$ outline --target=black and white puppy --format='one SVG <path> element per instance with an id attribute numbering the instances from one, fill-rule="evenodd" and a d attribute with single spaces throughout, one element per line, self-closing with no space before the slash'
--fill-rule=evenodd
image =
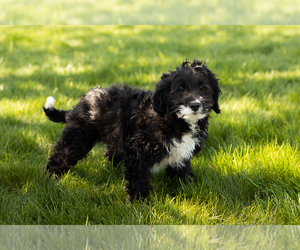
<path id="1" fill-rule="evenodd" d="M 220 113 L 218 98 L 221 91 L 214 73 L 208 69 L 206 65 L 199 60 L 196 60 L 192 63 L 185 61 L 174 71 L 163 73 L 154 91 L 147 91 L 136 88 L 133 89 L 125 85 L 121 86 L 114 85 L 108 88 L 97 87 L 89 90 L 72 110 L 58 110 L 54 108 L 54 99 L 49 97 L 44 107 L 45 113 L 51 121 L 66 123 L 59 140 L 55 145 L 46 167 L 51 174 L 60 174 L 66 171 L 79 160 L 86 156 L 96 143 L 102 141 L 107 145 L 106 156 L 115 162 L 121 162 L 125 167 L 125 177 L 130 201 L 147 197 L 152 187 L 149 181 L 151 174 L 165 169 L 170 176 L 186 180 L 193 179 L 194 175 L 191 166 L 191 158 L 200 151 L 204 142 L 208 137 L 208 121 L 211 110 Z"/>

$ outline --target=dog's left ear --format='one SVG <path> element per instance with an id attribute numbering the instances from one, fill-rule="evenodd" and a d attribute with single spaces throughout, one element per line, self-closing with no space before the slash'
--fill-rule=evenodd
<path id="1" fill-rule="evenodd" d="M 221 91 L 218 83 L 219 79 L 217 79 L 215 74 L 210 70 L 207 67 L 205 63 L 204 63 L 200 60 L 193 60 L 195 61 L 191 64 L 191 68 L 192 66 L 196 72 L 197 71 L 204 73 L 207 77 L 212 87 L 213 91 L 213 99 L 214 103 L 213 106 L 213 110 L 218 114 L 219 114 L 221 110 L 220 110 L 218 102 L 219 95 L 221 94 Z"/>
<path id="2" fill-rule="evenodd" d="M 153 94 L 152 102 L 153 108 L 160 116 L 163 116 L 167 114 L 168 110 L 168 98 L 171 88 L 171 74 L 163 74 L 160 81 L 156 84 L 156 88 Z"/>
<path id="3" fill-rule="evenodd" d="M 218 100 L 220 94 L 222 93 L 219 87 L 218 81 L 220 80 L 216 78 L 216 76 L 213 72 L 208 69 L 206 69 L 207 76 L 209 80 L 213 90 L 213 99 L 214 103 L 213 105 L 213 109 L 218 115 L 221 111 L 219 107 Z"/>

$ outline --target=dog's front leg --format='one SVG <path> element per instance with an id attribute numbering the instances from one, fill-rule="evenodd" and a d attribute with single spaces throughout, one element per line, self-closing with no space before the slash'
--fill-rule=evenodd
<path id="1" fill-rule="evenodd" d="M 186 181 L 194 180 L 194 175 L 193 171 L 191 167 L 191 161 L 189 160 L 185 160 L 181 165 L 180 167 L 174 166 L 176 167 L 170 166 L 169 165 L 166 169 L 167 173 L 170 178 L 176 178 L 181 180 Z"/>
<path id="2" fill-rule="evenodd" d="M 123 160 L 123 161 L 125 168 L 125 178 L 128 182 L 126 186 L 128 195 L 129 195 L 129 200 L 132 202 L 141 198 L 143 200 L 147 197 L 152 189 L 152 187 L 150 183 L 150 174 L 151 176 L 149 162 L 143 161 L 138 161 L 129 157 L 128 158 Z"/>

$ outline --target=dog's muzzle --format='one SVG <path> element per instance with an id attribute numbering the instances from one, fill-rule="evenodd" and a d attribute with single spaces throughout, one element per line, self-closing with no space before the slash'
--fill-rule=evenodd
<path id="1" fill-rule="evenodd" d="M 193 123 L 197 121 L 206 117 L 209 113 L 208 111 L 207 113 L 203 103 L 200 101 L 196 100 L 194 101 L 190 101 L 188 104 L 184 105 L 180 105 L 177 113 L 178 117 L 183 119 L 190 123 Z"/>
<path id="2" fill-rule="evenodd" d="M 188 107 L 193 111 L 195 112 L 199 111 L 200 108 L 202 108 L 202 103 L 197 101 L 190 101 L 192 102 L 188 103 Z"/>

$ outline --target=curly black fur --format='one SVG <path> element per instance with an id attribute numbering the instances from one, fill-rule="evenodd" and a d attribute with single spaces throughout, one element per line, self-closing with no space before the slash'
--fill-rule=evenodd
<path id="1" fill-rule="evenodd" d="M 120 86 L 114 85 L 106 89 L 99 87 L 94 88 L 87 92 L 72 110 L 58 110 L 53 107 L 44 107 L 45 114 L 53 121 L 66 123 L 59 140 L 55 145 L 46 168 L 51 173 L 60 174 L 66 171 L 79 160 L 85 157 L 96 143 L 102 141 L 107 145 L 106 156 L 115 162 L 122 162 L 125 167 L 125 178 L 127 182 L 127 191 L 131 200 L 147 197 L 152 187 L 149 181 L 151 174 L 165 168 L 169 176 L 186 180 L 193 179 L 194 175 L 191 166 L 191 158 L 200 151 L 204 142 L 208 137 L 208 120 L 211 109 L 220 114 L 218 99 L 221 92 L 215 75 L 200 60 L 196 60 L 192 63 L 185 61 L 174 71 L 162 74 L 161 80 L 157 83 L 154 91 L 147 91 L 136 88 L 132 89 L 126 85 Z"/>

